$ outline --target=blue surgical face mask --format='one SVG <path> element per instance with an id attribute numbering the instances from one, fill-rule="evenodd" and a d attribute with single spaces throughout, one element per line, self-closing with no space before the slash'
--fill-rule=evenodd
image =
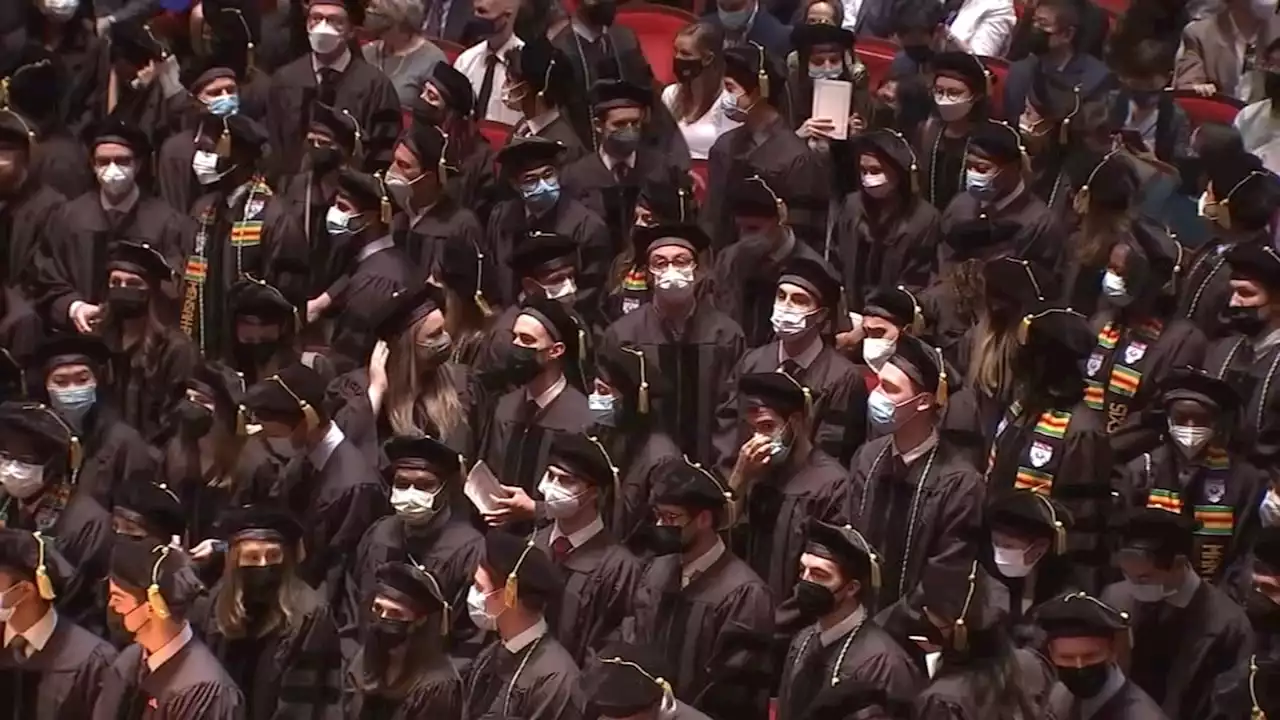
<path id="1" fill-rule="evenodd" d="M 605 394 L 591 393 L 588 397 L 588 407 L 594 418 L 597 424 L 612 426 L 616 410 L 616 398 L 611 394 Z"/>
<path id="2" fill-rule="evenodd" d="M 749 5 L 738 11 L 727 11 L 723 9 L 718 9 L 717 14 L 723 26 L 729 30 L 739 32 L 745 29 L 749 23 L 755 8 Z"/>
<path id="3" fill-rule="evenodd" d="M 719 102 L 722 113 L 728 120 L 739 123 L 745 121 L 749 112 L 749 108 L 742 108 L 739 104 L 737 95 L 730 93 L 722 93 Z"/>
<path id="4" fill-rule="evenodd" d="M 981 201 L 992 201 L 998 191 L 995 184 L 997 172 L 983 173 L 972 170 L 966 170 L 966 191 Z"/>
<path id="5" fill-rule="evenodd" d="M 843 71 L 841 67 L 837 66 L 823 66 L 819 67 L 809 66 L 808 70 L 808 74 L 811 79 L 821 79 L 836 80 L 840 79 Z"/>
<path id="6" fill-rule="evenodd" d="M 560 185 L 557 177 L 549 179 L 541 179 L 535 185 L 519 188 L 525 203 L 534 214 L 543 214 L 556 204 L 560 195 Z"/>
<path id="7" fill-rule="evenodd" d="M 876 389 L 869 393 L 867 402 L 869 418 L 874 425 L 883 428 L 892 428 L 896 412 L 896 406 L 890 398 L 878 389 Z"/>
<path id="8" fill-rule="evenodd" d="M 216 97 L 207 102 L 207 107 L 212 115 L 220 117 L 226 117 L 237 114 L 240 108 L 240 99 L 238 94 L 225 94 Z"/>
<path id="9" fill-rule="evenodd" d="M 352 215 L 343 211 L 335 206 L 331 206 L 326 213 L 326 230 L 330 235 L 335 236 L 353 234 L 355 231 L 352 226 Z"/>
<path id="10" fill-rule="evenodd" d="M 84 417 L 96 402 L 96 383 L 69 388 L 48 388 L 51 405 L 58 414 L 71 425 L 78 429 Z"/>

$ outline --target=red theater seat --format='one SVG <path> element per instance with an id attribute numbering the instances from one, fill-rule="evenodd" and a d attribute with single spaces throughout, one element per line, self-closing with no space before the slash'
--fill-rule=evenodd
<path id="1" fill-rule="evenodd" d="M 1093 0 L 1094 4 L 1106 12 L 1114 18 L 1123 14 L 1128 8 L 1130 4 L 1130 0 Z"/>
<path id="2" fill-rule="evenodd" d="M 658 82 L 664 86 L 676 81 L 672 71 L 673 42 L 678 32 L 688 25 L 697 21 L 696 17 L 687 11 L 678 8 L 644 3 L 629 3 L 618 7 L 616 23 L 632 30 L 636 35 L 642 51 Z"/>
<path id="3" fill-rule="evenodd" d="M 443 51 L 449 63 L 453 64 L 461 53 L 466 49 L 460 44 L 440 38 L 430 38 L 431 42 L 433 43 Z"/>
<path id="4" fill-rule="evenodd" d="M 870 87 L 875 88 L 879 86 L 887 76 L 892 61 L 900 49 L 898 45 L 890 40 L 875 38 L 859 38 L 855 46 L 855 53 L 857 57 L 867 68 Z"/>
<path id="5" fill-rule="evenodd" d="M 708 160 L 703 160 L 693 159 L 691 162 L 690 174 L 693 185 L 694 196 L 700 204 L 705 201 L 707 190 L 709 173 Z"/>
<path id="6" fill-rule="evenodd" d="M 1198 126 L 1207 122 L 1216 122 L 1230 125 L 1234 120 L 1240 109 L 1244 107 L 1244 103 L 1236 98 L 1220 94 L 1209 97 L 1203 97 L 1190 90 L 1180 90 L 1174 92 L 1174 99 L 1187 115 L 1193 126 Z"/>
<path id="7" fill-rule="evenodd" d="M 513 130 L 513 127 L 501 122 L 486 119 L 479 122 L 479 128 L 480 132 L 495 151 L 504 147 Z"/>
<path id="8" fill-rule="evenodd" d="M 996 117 L 1002 117 L 1003 84 L 1009 71 L 1009 64 L 1006 59 L 985 56 L 980 58 L 984 65 L 992 76 L 992 81 L 990 91 L 991 104 Z"/>

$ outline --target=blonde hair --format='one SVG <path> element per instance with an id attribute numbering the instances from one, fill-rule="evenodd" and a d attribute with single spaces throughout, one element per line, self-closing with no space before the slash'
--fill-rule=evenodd
<path id="1" fill-rule="evenodd" d="M 452 340 L 451 360 L 461 364 L 470 364 L 475 355 L 486 340 L 487 333 L 494 316 L 492 311 L 477 304 L 473 298 L 465 297 L 449 287 L 445 287 L 445 328 Z"/>
<path id="2" fill-rule="evenodd" d="M 421 366 L 416 353 L 416 334 L 426 320 L 425 316 L 399 335 L 392 344 L 387 362 L 389 383 L 384 409 L 393 434 L 414 436 L 429 435 L 444 438 L 466 423 L 465 411 L 457 389 L 443 370 L 443 361 L 431 367 Z M 431 427 L 419 427 L 418 418 L 424 418 Z"/>
<path id="3" fill-rule="evenodd" d="M 228 549 L 221 582 L 221 588 L 214 602 L 213 613 L 214 624 L 218 632 L 228 639 L 241 639 L 247 637 L 247 618 L 241 584 L 237 573 L 241 546 L 233 541 Z M 281 542 L 284 552 L 284 561 L 282 565 L 283 578 L 271 608 L 269 620 L 256 628 L 255 637 L 264 637 L 279 629 L 295 627 L 296 623 L 301 621 L 305 613 L 302 600 L 308 587 L 294 572 L 296 561 L 295 549 Z"/>
<path id="4" fill-rule="evenodd" d="M 1012 387 L 1015 374 L 1015 362 L 1019 346 L 1016 333 L 1007 331 L 1002 332 L 994 328 L 988 314 L 984 311 L 980 315 L 974 336 L 971 341 L 969 366 L 967 372 L 967 378 L 969 385 L 991 397 L 999 397 L 1002 390 Z"/>
<path id="5" fill-rule="evenodd" d="M 724 72 L 724 32 L 717 26 L 702 22 L 695 22 L 681 29 L 675 38 L 690 37 L 698 51 L 712 55 L 713 61 L 691 84 L 703 83 L 703 87 L 707 88 L 706 97 L 696 98 L 692 88 L 677 82 L 675 95 L 671 108 L 672 114 L 676 120 L 696 120 L 706 114 L 718 100 L 721 92 Z"/>

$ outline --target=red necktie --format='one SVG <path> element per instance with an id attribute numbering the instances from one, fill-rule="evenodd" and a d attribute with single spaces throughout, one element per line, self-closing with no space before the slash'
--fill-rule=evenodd
<path id="1" fill-rule="evenodd" d="M 572 551 L 573 547 L 572 543 L 567 536 L 560 536 L 553 541 L 551 545 L 553 560 L 557 563 L 562 563 Z"/>

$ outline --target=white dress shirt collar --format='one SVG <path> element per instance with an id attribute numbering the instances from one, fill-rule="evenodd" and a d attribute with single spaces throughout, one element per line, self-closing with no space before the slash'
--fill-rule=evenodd
<path id="1" fill-rule="evenodd" d="M 681 588 L 686 587 L 697 576 L 705 572 L 720 559 L 726 550 L 723 541 L 717 537 L 716 543 L 702 555 L 682 567 L 681 574 Z"/>
<path id="2" fill-rule="evenodd" d="M 540 409 L 545 408 L 554 401 L 567 386 L 566 377 L 562 374 L 558 380 L 554 383 L 545 391 L 536 397 L 531 397 Z"/>
<path id="3" fill-rule="evenodd" d="M 394 238 L 389 235 L 371 242 L 360 250 L 357 255 L 357 263 L 361 262 L 375 254 L 381 251 L 392 248 L 395 244 Z"/>
<path id="4" fill-rule="evenodd" d="M 545 618 L 540 618 L 537 622 L 527 629 L 514 637 L 508 640 L 503 641 L 505 646 L 508 651 L 514 654 L 520 652 L 545 635 L 548 631 L 548 626 Z"/>
<path id="5" fill-rule="evenodd" d="M 937 446 L 939 438 L 936 428 L 924 441 L 904 453 L 898 447 L 895 440 L 893 443 L 893 450 L 896 455 L 899 455 L 904 465 L 909 466 Z"/>
<path id="6" fill-rule="evenodd" d="M 582 23 L 576 17 L 571 20 L 572 29 L 579 37 L 591 43 L 596 42 L 604 33 L 595 30 Z"/>
<path id="7" fill-rule="evenodd" d="M 335 70 L 340 73 L 344 73 L 352 61 L 353 56 L 349 48 L 345 48 L 343 53 L 335 62 L 327 64 L 320 63 L 316 55 L 312 53 L 312 63 L 314 71 L 319 81 L 320 70 L 328 68 Z"/>
<path id="8" fill-rule="evenodd" d="M 631 170 L 635 170 L 637 159 L 637 153 L 633 152 L 626 158 L 620 161 L 612 156 L 605 152 L 602 146 L 598 153 L 603 163 L 608 170 L 612 172 L 619 163 L 625 164 Z"/>
<path id="9" fill-rule="evenodd" d="M 598 534 L 604 530 L 603 523 L 599 515 L 589 524 L 583 528 L 569 535 L 564 535 L 560 528 L 558 523 L 553 525 L 550 537 L 550 542 L 554 543 L 559 537 L 567 537 L 572 547 L 576 549 L 584 545 Z"/>
<path id="10" fill-rule="evenodd" d="M 149 669 L 153 673 L 179 653 L 193 638 L 192 629 L 188 623 L 184 623 L 183 629 L 163 647 L 146 657 L 146 662 Z"/>
<path id="11" fill-rule="evenodd" d="M 337 447 L 346 437 L 336 423 L 330 422 L 329 427 L 320 442 L 308 453 L 308 458 L 317 470 L 322 470 Z"/>
<path id="12" fill-rule="evenodd" d="M 51 607 L 42 618 L 21 633 L 15 632 L 10 624 L 4 624 L 3 644 L 6 649 L 11 645 L 14 639 L 20 635 L 26 640 L 25 657 L 29 658 L 46 647 L 57 625 L 57 612 Z"/>
<path id="13" fill-rule="evenodd" d="M 856 610 L 831 628 L 820 631 L 819 640 L 823 647 L 828 647 L 857 629 L 866 620 L 866 609 L 860 605 Z"/>
<path id="14" fill-rule="evenodd" d="M 560 117 L 559 109 L 553 108 L 543 113 L 528 119 L 526 123 L 529 135 L 537 135 L 548 126 Z"/>

